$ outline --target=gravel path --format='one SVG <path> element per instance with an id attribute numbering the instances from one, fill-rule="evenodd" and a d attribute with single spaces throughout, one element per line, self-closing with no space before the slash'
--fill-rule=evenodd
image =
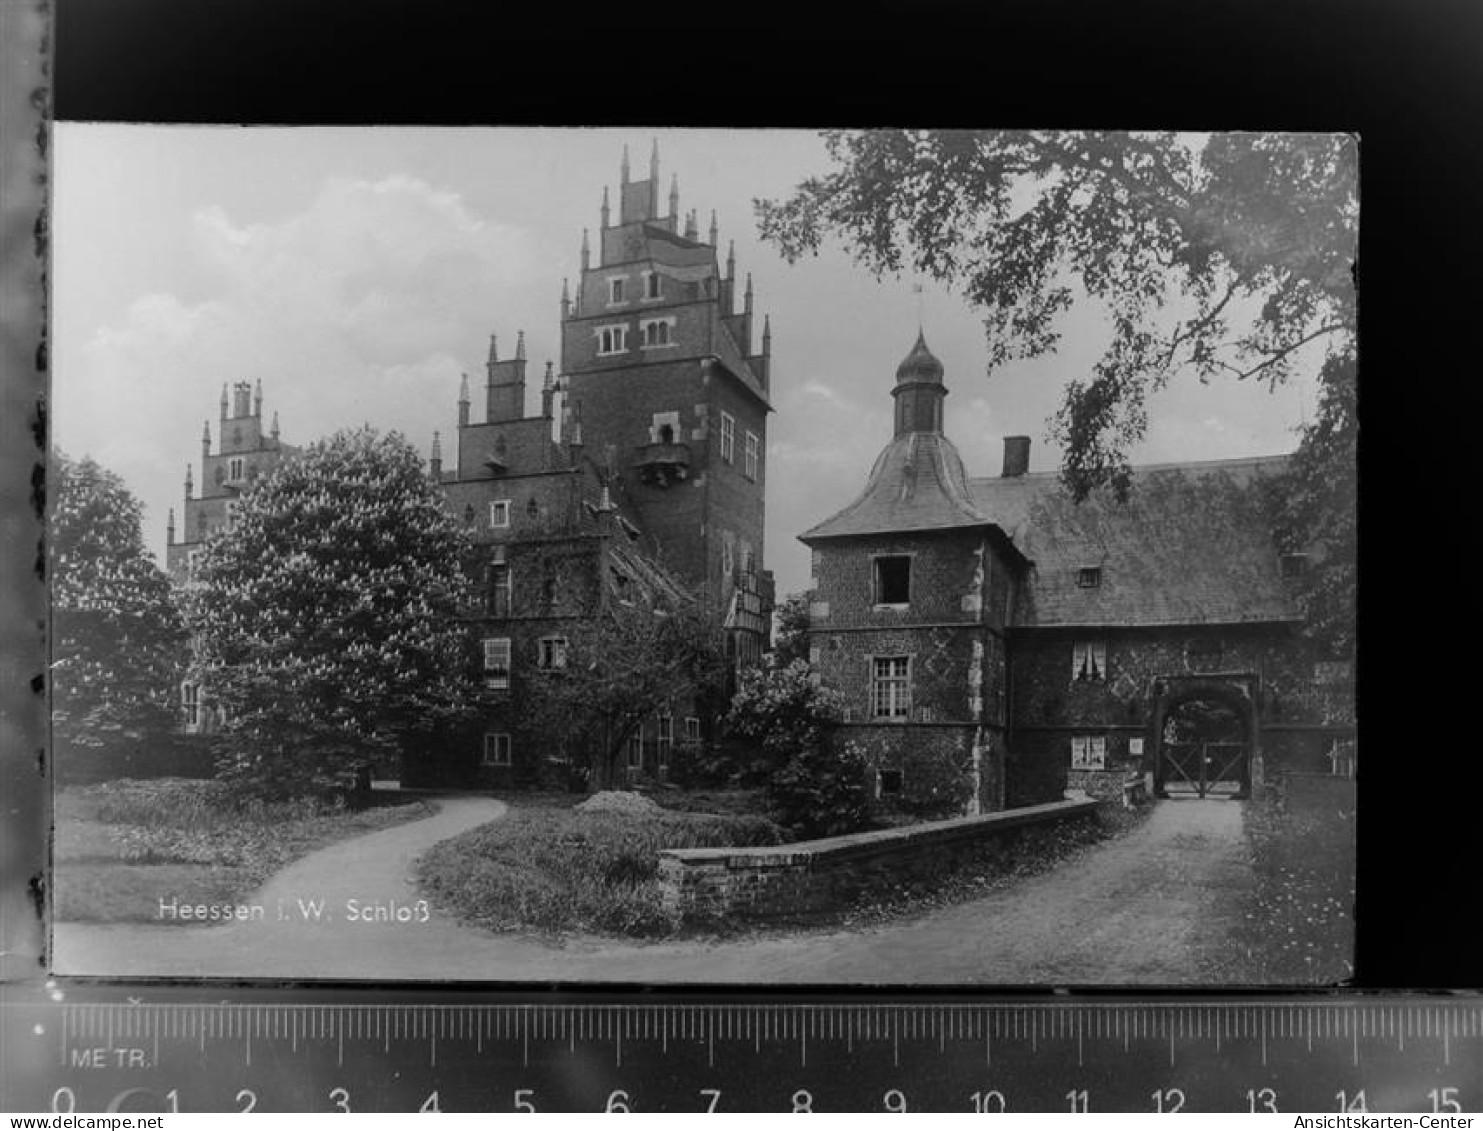
<path id="1" fill-rule="evenodd" d="M 1240 980 L 1226 943 L 1243 895 L 1252 881 L 1239 801 L 1161 801 L 1144 823 L 1127 835 L 982 899 L 874 928 L 775 935 L 737 940 L 641 944 L 583 937 L 557 944 L 536 938 L 482 933 L 423 910 L 408 878 L 413 859 L 428 846 L 502 814 L 498 801 L 447 800 L 433 817 L 346 841 L 310 855 L 275 877 L 251 901 L 264 908 L 264 919 L 221 927 L 59 924 L 54 931 L 54 970 L 65 975 L 637 982 L 1070 985 L 1090 983 L 1195 984 Z M 387 921 L 363 921 L 366 908 L 387 910 Z"/>

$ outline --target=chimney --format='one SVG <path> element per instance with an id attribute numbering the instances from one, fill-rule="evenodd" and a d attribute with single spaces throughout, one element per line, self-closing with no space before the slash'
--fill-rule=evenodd
<path id="1" fill-rule="evenodd" d="M 1004 440 L 1004 449 L 1002 477 L 1017 477 L 1025 475 L 1028 471 L 1031 438 L 1027 436 L 1006 436 Z"/>

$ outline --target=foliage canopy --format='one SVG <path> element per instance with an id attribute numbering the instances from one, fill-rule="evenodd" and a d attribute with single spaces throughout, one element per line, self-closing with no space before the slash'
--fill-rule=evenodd
<path id="1" fill-rule="evenodd" d="M 1011 361 L 1054 352 L 1063 331 L 1063 315 L 1088 299 L 1104 311 L 1112 339 L 1088 376 L 1070 379 L 1050 430 L 1065 452 L 1061 476 L 1076 499 L 1103 485 L 1125 496 L 1130 480 L 1128 450 L 1146 434 L 1148 396 L 1179 373 L 1281 384 L 1301 366 L 1319 370 L 1320 413 L 1303 435 L 1283 520 L 1292 542 L 1327 540 L 1329 569 L 1314 571 L 1304 598 L 1312 628 L 1337 652 L 1352 645 L 1356 395 L 1358 178 L 1357 141 L 1349 135 L 1216 133 L 1207 137 L 1169 133 L 884 130 L 826 133 L 833 170 L 804 181 L 787 199 L 755 202 L 761 231 L 790 261 L 818 252 L 827 237 L 838 237 L 877 275 L 910 269 L 955 289 L 985 318 L 990 372 Z"/>
<path id="2" fill-rule="evenodd" d="M 369 428 L 336 433 L 282 464 L 242 495 L 232 529 L 218 531 L 205 545 L 187 595 L 188 620 L 197 640 L 199 675 L 210 695 L 227 713 L 220 744 L 222 774 L 247 792 L 271 795 L 326 788 L 347 768 L 397 752 L 408 737 L 434 732 L 461 719 L 479 698 L 471 645 L 459 618 L 472 599 L 463 567 L 465 536 L 450 518 L 416 451 L 397 433 L 382 435 Z"/>
<path id="3" fill-rule="evenodd" d="M 87 457 L 76 462 L 56 452 L 51 467 L 52 502 L 48 547 L 51 606 L 51 701 L 53 732 L 60 753 L 71 747 L 103 747 L 169 728 L 175 722 L 174 701 L 184 653 L 184 628 L 168 580 L 146 552 L 142 534 L 142 506 L 117 476 Z"/>
<path id="4" fill-rule="evenodd" d="M 527 674 L 521 682 L 521 728 L 531 734 L 560 735 L 568 758 L 587 773 L 590 787 L 601 788 L 616 782 L 618 762 L 626 744 L 646 719 L 690 698 L 703 699 L 715 695 L 725 680 L 725 645 L 719 625 L 693 599 L 668 600 L 656 592 L 637 590 L 628 601 L 615 600 L 596 616 L 573 621 L 564 631 L 566 643 L 561 663 Z M 671 579 L 665 590 L 682 592 L 680 585 Z"/>

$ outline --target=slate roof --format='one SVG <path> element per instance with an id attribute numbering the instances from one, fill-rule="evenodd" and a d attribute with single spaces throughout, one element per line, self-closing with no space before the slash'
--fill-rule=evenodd
<path id="1" fill-rule="evenodd" d="M 1129 500 L 1121 505 L 1108 493 L 1097 493 L 1081 504 L 1073 503 L 1053 473 L 973 479 L 968 484 L 973 505 L 1008 534 L 1016 547 L 1033 563 L 1016 609 L 1015 624 L 1025 626 L 1142 626 L 1251 623 L 1296 620 L 1299 614 L 1280 574 L 1279 556 L 1257 484 L 1283 470 L 1287 456 L 1135 467 Z M 1092 588 L 1079 585 L 1080 570 L 1100 566 L 1100 584 Z"/>
<path id="2" fill-rule="evenodd" d="M 863 494 L 848 507 L 799 536 L 804 541 L 878 533 L 938 530 L 990 525 L 993 521 L 974 504 L 959 454 L 953 444 L 940 433 L 910 432 L 896 436 L 877 458 Z"/>

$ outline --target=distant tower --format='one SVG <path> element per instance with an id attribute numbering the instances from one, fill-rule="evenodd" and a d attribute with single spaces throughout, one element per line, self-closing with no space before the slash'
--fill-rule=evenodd
<path id="1" fill-rule="evenodd" d="M 273 415 L 269 432 L 263 430 L 263 387 L 260 379 L 255 382 L 241 381 L 222 386 L 216 450 L 214 454 L 210 421 L 204 422 L 201 436 L 200 489 L 197 493 L 192 466 L 187 465 L 183 501 L 178 524 L 172 520 L 167 530 L 166 564 L 171 579 L 180 584 L 188 583 L 193 555 L 211 535 L 233 526 L 238 500 L 254 483 L 271 471 L 281 459 L 296 454 L 298 449 L 281 443 L 276 411 Z"/>

